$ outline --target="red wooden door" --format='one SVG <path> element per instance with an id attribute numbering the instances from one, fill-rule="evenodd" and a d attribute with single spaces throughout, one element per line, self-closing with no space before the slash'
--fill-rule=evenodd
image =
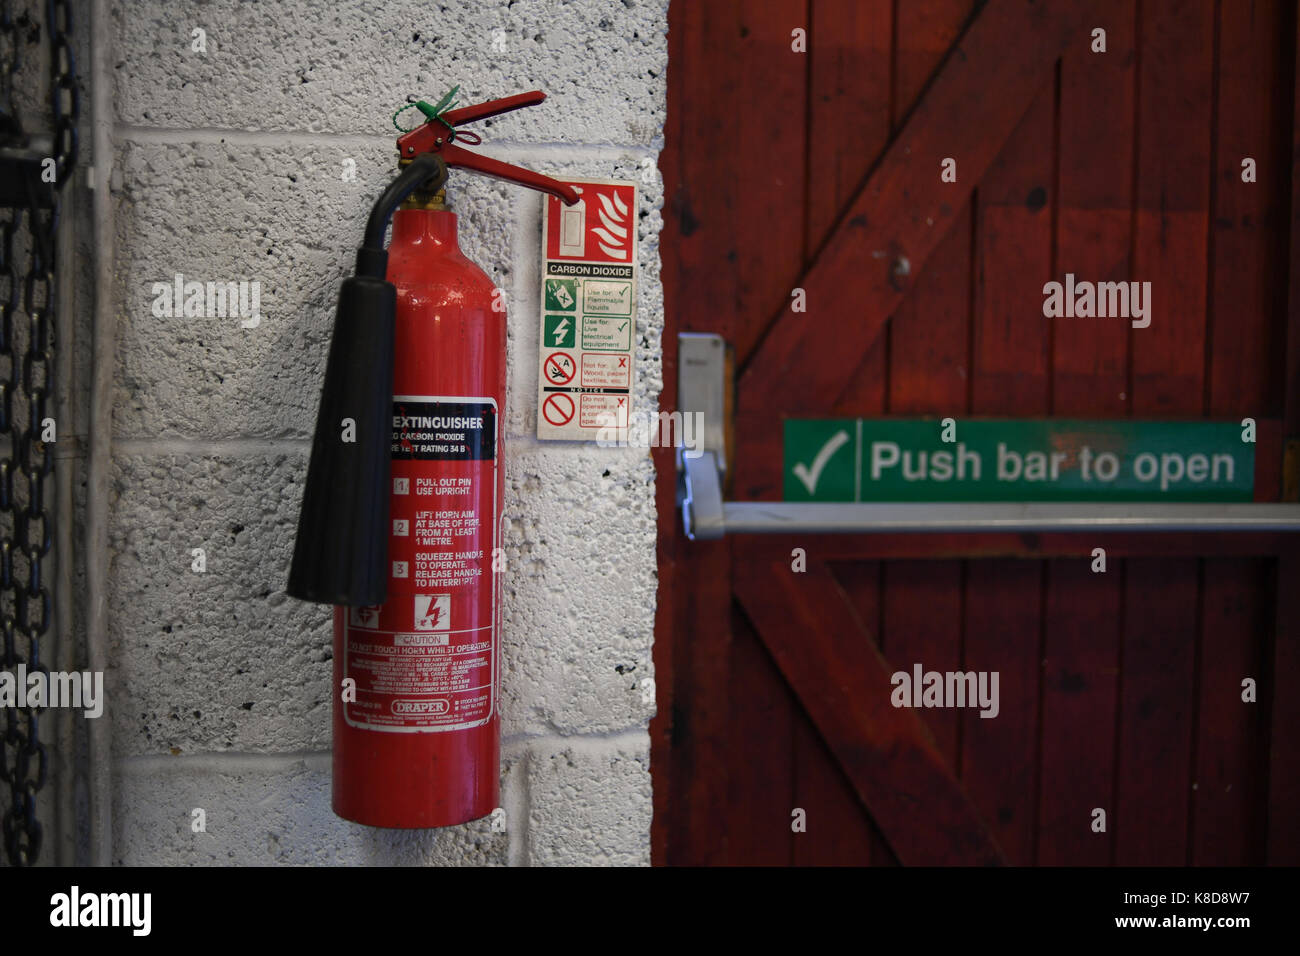
<path id="1" fill-rule="evenodd" d="M 1257 498 L 1281 500 L 1284 437 L 1300 435 L 1300 270 L 1293 240 L 1297 17 L 1292 2 L 941 0 L 722 0 L 671 4 L 668 122 L 664 155 L 665 411 L 675 408 L 676 332 L 719 332 L 736 349 L 735 475 L 729 498 L 778 499 L 783 417 L 972 416 L 1259 419 Z M 804 863 L 1227 864 L 1300 862 L 1299 706 L 1286 689 L 1300 679 L 1295 546 L 1281 535 L 1050 535 L 761 537 L 689 543 L 679 529 L 672 450 L 659 450 L 660 601 L 655 652 L 661 703 L 653 731 L 656 863 Z M 1068 271 L 1102 280 L 1152 281 L 1163 319 L 1140 331 L 1123 322 L 1044 320 L 1040 287 Z M 929 669 L 1000 671 L 1003 707 L 992 721 L 964 711 L 891 708 L 888 674 L 920 660 Z M 808 572 L 791 574 L 792 548 L 807 550 Z M 957 159 L 957 183 L 940 182 L 940 161 Z M 1108 572 L 1092 573 L 1088 555 L 1105 546 Z M 1258 701 L 1242 701 L 1242 679 L 1258 681 Z M 794 288 L 805 290 L 807 313 L 790 311 Z M 1255 159 L 1257 181 L 1242 183 L 1242 159 Z M 1106 30 L 1106 52 L 1092 51 L 1096 27 Z M 1093 830 L 1095 808 L 1106 810 L 1106 831 Z"/>

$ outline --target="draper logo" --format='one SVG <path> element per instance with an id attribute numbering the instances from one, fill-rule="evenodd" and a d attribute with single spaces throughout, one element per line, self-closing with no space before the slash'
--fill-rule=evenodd
<path id="1" fill-rule="evenodd" d="M 394 714 L 403 716 L 442 715 L 448 712 L 448 701 L 439 699 L 431 700 L 409 700 L 399 699 L 392 702 L 391 707 Z"/>
<path id="2" fill-rule="evenodd" d="M 68 893 L 56 893 L 51 898 L 50 925 L 56 927 L 130 927 L 134 936 L 148 936 L 151 930 L 151 893 L 93 893 L 81 894 L 78 886 L 73 885 Z"/>

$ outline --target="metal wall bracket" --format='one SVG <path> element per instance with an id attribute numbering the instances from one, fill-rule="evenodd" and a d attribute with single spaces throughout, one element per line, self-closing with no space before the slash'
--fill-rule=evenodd
<path id="1" fill-rule="evenodd" d="M 697 441 L 693 448 L 678 446 L 676 458 L 678 474 L 677 500 L 686 524 L 688 537 L 721 537 L 721 530 L 714 534 L 692 523 L 690 515 L 720 515 L 728 465 L 731 401 L 731 351 L 721 336 L 714 334 L 680 333 L 678 337 L 678 406 L 683 417 L 694 416 L 700 427 L 692 429 Z"/>
<path id="2" fill-rule="evenodd" d="M 715 334 L 681 333 L 678 337 L 678 406 L 683 416 L 698 415 L 703 426 L 698 432 L 699 444 L 695 450 L 678 448 L 678 469 L 682 472 L 684 452 L 712 452 L 719 472 L 725 480 L 728 470 L 728 453 L 731 405 L 730 384 L 730 350 L 723 338 Z"/>
<path id="3" fill-rule="evenodd" d="M 679 497 L 685 534 L 690 540 L 709 540 L 721 538 L 726 534 L 724 519 L 726 505 L 724 502 L 718 462 L 714 452 L 704 452 L 699 458 L 684 458 L 685 465 Z"/>

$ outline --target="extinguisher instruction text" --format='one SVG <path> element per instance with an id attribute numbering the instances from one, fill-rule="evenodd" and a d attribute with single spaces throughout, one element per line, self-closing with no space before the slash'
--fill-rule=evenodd
<path id="1" fill-rule="evenodd" d="M 393 570 L 386 604 L 371 608 L 350 608 L 343 621 L 344 677 L 355 681 L 355 699 L 344 702 L 344 718 L 353 726 L 391 732 L 434 732 L 476 726 L 492 718 L 499 676 L 494 648 L 498 592 L 489 570 L 489 557 L 497 540 L 497 500 L 499 495 L 496 438 L 497 406 L 493 399 L 396 396 L 393 400 L 391 458 L 393 484 L 389 554 Z"/>

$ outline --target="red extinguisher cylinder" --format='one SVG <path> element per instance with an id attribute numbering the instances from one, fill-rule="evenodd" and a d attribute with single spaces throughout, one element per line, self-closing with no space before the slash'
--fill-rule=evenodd
<path id="1" fill-rule="evenodd" d="M 397 289 L 393 398 L 388 597 L 381 607 L 335 607 L 333 656 L 334 680 L 333 808 L 340 817 L 376 827 L 423 828 L 455 825 L 489 815 L 499 804 L 499 762 L 501 649 L 499 583 L 493 567 L 500 544 L 504 478 L 502 446 L 506 382 L 506 315 L 489 277 L 459 251 L 456 215 L 444 209 L 403 209 L 395 213 L 386 277 Z"/>

